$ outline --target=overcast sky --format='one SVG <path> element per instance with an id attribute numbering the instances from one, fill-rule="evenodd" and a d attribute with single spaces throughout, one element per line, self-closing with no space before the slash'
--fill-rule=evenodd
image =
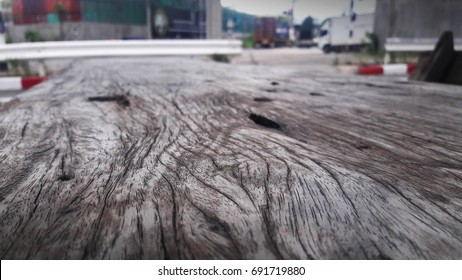
<path id="1" fill-rule="evenodd" d="M 337 16 L 348 10 L 350 0 L 296 0 L 295 7 L 295 16 L 296 22 L 300 22 L 309 15 L 321 21 L 326 18 L 333 16 Z M 274 16 L 282 14 L 283 11 L 290 9 L 292 0 L 221 0 L 223 6 L 232 8 L 239 11 L 261 16 L 268 15 Z M 375 4 L 375 0 L 355 0 L 355 13 L 365 13 L 374 12 Z"/>

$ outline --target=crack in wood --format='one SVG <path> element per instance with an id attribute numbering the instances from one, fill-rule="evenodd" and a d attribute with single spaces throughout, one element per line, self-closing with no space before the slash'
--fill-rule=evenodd
<path id="1" fill-rule="evenodd" d="M 268 128 L 274 129 L 278 129 L 279 130 L 281 128 L 279 124 L 276 122 L 263 116 L 252 113 L 249 115 L 249 119 L 250 119 L 255 123 L 261 126 Z"/>
<path id="2" fill-rule="evenodd" d="M 272 102 L 273 100 L 269 98 L 263 97 L 259 97 L 252 99 L 256 102 Z"/>
<path id="3" fill-rule="evenodd" d="M 88 100 L 90 102 L 116 102 L 116 103 L 125 107 L 126 107 L 130 106 L 130 102 L 127 96 L 125 95 L 112 95 L 110 96 L 99 96 L 89 97 Z"/>

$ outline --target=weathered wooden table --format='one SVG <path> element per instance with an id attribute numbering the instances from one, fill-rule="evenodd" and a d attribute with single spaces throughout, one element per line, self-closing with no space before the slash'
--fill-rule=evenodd
<path id="1" fill-rule="evenodd" d="M 307 259 L 462 259 L 462 89 L 458 87 L 368 79 L 349 76 L 326 76 L 297 69 L 255 66 L 235 66 L 195 60 L 166 58 L 156 60 L 93 60 L 75 63 L 71 68 L 14 101 L 0 105 L 0 251 L 2 259 Z"/>

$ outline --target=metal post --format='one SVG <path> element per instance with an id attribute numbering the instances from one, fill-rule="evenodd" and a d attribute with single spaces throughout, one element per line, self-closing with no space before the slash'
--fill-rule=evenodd
<path id="1" fill-rule="evenodd" d="M 350 0 L 350 5 L 349 14 L 350 20 L 349 33 L 349 37 L 347 51 L 350 51 L 351 49 L 351 45 L 353 34 L 353 24 L 354 6 L 354 0 Z"/>
<path id="2" fill-rule="evenodd" d="M 291 11 L 289 27 L 289 44 L 292 45 L 292 41 L 295 41 L 295 37 L 294 20 L 294 9 L 296 0 L 292 0 L 291 3 Z"/>
<path id="3" fill-rule="evenodd" d="M 294 26 L 294 13 L 295 1 L 297 0 L 292 0 L 291 13 L 291 28 L 295 27 Z"/>
<path id="4" fill-rule="evenodd" d="M 146 21 L 147 35 L 147 39 L 152 39 L 152 16 L 151 5 L 150 0 L 147 0 L 145 1 L 146 5 Z"/>
<path id="5" fill-rule="evenodd" d="M 203 22 L 205 26 L 204 25 L 205 29 L 207 25 L 206 20 L 210 20 L 205 18 L 205 15 L 207 7 L 206 4 L 207 6 L 206 0 L 203 0 L 202 2 L 202 6 L 203 7 L 199 6 L 200 11 L 199 9 L 200 18 L 199 22 L 200 30 L 200 37 L 201 39 L 205 39 L 206 36 L 205 35 L 206 30 L 204 30 L 204 33 L 201 27 L 201 23 Z M 202 7 L 202 12 L 201 10 Z"/>
<path id="6" fill-rule="evenodd" d="M 193 21 L 195 24 L 196 20 L 197 20 L 197 30 L 198 37 L 200 40 L 201 34 L 201 23 L 200 6 L 200 0 L 195 1 L 196 4 L 197 2 L 197 7 L 195 7 L 197 10 L 197 19 L 196 18 L 196 11 L 193 7 Z M 193 38 L 195 39 L 196 34 L 193 34 Z"/>

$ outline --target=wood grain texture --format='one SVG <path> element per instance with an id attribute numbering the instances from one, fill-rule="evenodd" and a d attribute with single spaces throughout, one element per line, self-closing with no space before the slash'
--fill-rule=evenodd
<path id="1" fill-rule="evenodd" d="M 361 77 L 321 75 L 304 71 L 302 67 L 273 68 L 228 65 L 196 60 L 167 58 L 152 60 L 92 60 L 78 63 L 25 95 L 0 107 L 0 254 L 3 259 L 462 259 L 462 97 L 460 87 L 366 79 Z"/>

